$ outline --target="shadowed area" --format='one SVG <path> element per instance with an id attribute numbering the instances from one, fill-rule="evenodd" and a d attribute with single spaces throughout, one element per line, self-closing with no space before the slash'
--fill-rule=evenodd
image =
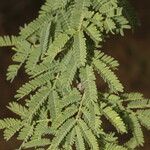
<path id="1" fill-rule="evenodd" d="M 150 45 L 149 47 L 150 39 L 150 11 L 149 7 L 150 5 L 150 1 L 146 0 L 141 1 L 139 0 L 131 0 L 132 4 L 135 8 L 138 17 L 141 22 L 141 26 L 137 28 L 134 32 L 126 31 L 125 35 L 124 37 L 118 36 L 111 36 L 103 45 L 105 46 L 101 49 L 115 58 L 120 61 L 120 67 L 118 71 L 119 80 L 120 79 L 124 85 L 127 91 L 133 91 L 142 92 L 146 97 L 150 97 L 150 58 L 149 60 L 150 54 Z M 7 1 L 5 0 L 1 0 L 0 11 L 0 35 L 6 35 L 17 34 L 19 30 L 19 27 L 33 20 L 38 15 L 38 11 L 43 1 L 31 0 L 11 0 Z M 18 76 L 12 84 L 6 81 L 6 71 L 9 64 L 11 64 L 11 57 L 13 53 L 7 48 L 0 48 L 0 99 L 1 97 L 0 104 L 0 118 L 7 117 L 11 117 L 13 114 L 5 107 L 13 98 L 15 92 L 26 79 L 21 70 Z M 16 141 L 15 138 L 6 143 L 2 137 L 2 132 L 0 132 L 0 150 L 11 150 L 15 149 L 20 142 Z M 150 132 L 145 131 L 145 145 L 141 150 L 149 150 L 150 144 Z"/>

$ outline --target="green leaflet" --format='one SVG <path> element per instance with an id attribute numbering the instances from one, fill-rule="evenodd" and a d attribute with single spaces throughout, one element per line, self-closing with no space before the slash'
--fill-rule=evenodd
<path id="1" fill-rule="evenodd" d="M 89 110 L 90 116 L 90 120 L 89 124 L 92 126 L 93 126 L 94 129 L 96 125 L 96 115 L 97 115 L 95 110 L 95 106 L 91 103 L 93 102 L 89 102 L 87 107 Z"/>
<path id="2" fill-rule="evenodd" d="M 43 27 L 45 23 L 52 20 L 52 16 L 49 14 L 45 14 L 47 15 L 43 15 L 43 16 L 38 18 L 32 22 L 27 25 L 25 25 L 25 27 L 21 30 L 20 34 L 22 38 L 23 37 L 25 40 L 27 38 L 42 27 L 42 25 Z"/>
<path id="3" fill-rule="evenodd" d="M 112 125 L 116 126 L 115 127 L 118 131 L 119 132 L 123 133 L 127 132 L 125 124 L 122 119 L 116 111 L 114 111 L 111 107 L 107 107 L 103 109 L 102 112 L 103 112 L 105 117 L 112 123 Z"/>
<path id="4" fill-rule="evenodd" d="M 92 67 L 88 66 L 87 66 L 84 68 L 80 69 L 80 75 L 82 88 L 84 89 L 84 99 L 83 104 L 86 108 L 87 109 L 83 108 L 82 111 L 88 121 L 88 123 L 93 130 L 96 130 L 92 128 L 96 127 L 95 126 L 95 119 L 97 114 L 95 113 L 97 113 L 95 109 L 95 103 L 96 103 L 98 99 L 97 92 L 97 88 L 95 82 L 95 77 Z"/>
<path id="5" fill-rule="evenodd" d="M 78 63 L 78 67 L 83 66 L 85 66 L 86 60 L 86 52 L 87 54 L 86 49 L 86 41 L 84 40 L 86 40 L 84 36 L 83 32 L 79 32 L 75 34 L 74 37 L 74 42 L 73 47 L 75 58 L 75 59 Z"/>
<path id="6" fill-rule="evenodd" d="M 101 76 L 104 80 L 104 81 L 108 83 L 109 87 L 112 92 L 123 92 L 123 87 L 122 85 L 115 74 L 113 74 L 115 73 L 111 71 L 109 67 L 105 66 L 107 65 L 101 61 L 95 60 L 94 59 L 93 63 L 96 68 L 100 74 Z"/>
<path id="7" fill-rule="evenodd" d="M 22 128 L 22 124 L 21 120 L 17 119 L 9 118 L 7 118 L 3 120 L 0 120 L 0 129 L 5 129 L 4 132 L 4 138 L 5 140 L 9 140 L 14 134 Z"/>
<path id="8" fill-rule="evenodd" d="M 76 114 L 74 113 L 77 113 L 77 109 L 78 110 L 76 106 L 74 105 L 73 105 L 71 106 L 70 107 L 65 109 L 64 111 L 57 115 L 57 116 L 53 121 L 52 126 L 53 130 L 57 130 L 57 128 L 61 126 L 64 122 L 70 118 L 74 117 L 72 116 Z"/>
<path id="9" fill-rule="evenodd" d="M 22 64 L 16 65 L 18 64 L 14 65 L 10 65 L 7 70 L 8 74 L 7 72 L 7 80 L 10 80 L 12 82 L 17 75 L 19 68 L 20 70 L 20 65 Z"/>
<path id="10" fill-rule="evenodd" d="M 71 26 L 70 21 L 72 21 L 67 19 L 70 18 L 71 13 L 71 9 L 69 8 L 67 11 L 61 10 L 59 16 L 58 16 L 60 20 L 60 25 L 61 23 L 62 28 L 64 31 L 65 32 L 70 35 L 72 35 L 74 33 L 74 29 L 71 28 Z"/>
<path id="11" fill-rule="evenodd" d="M 50 112 L 51 119 L 54 120 L 61 110 L 58 109 L 59 99 L 58 93 L 55 91 L 50 91 L 50 93 L 48 97 L 48 109 Z"/>
<path id="12" fill-rule="evenodd" d="M 42 52 L 42 56 L 41 56 L 43 59 L 43 56 L 48 49 L 49 48 L 49 44 L 51 43 L 50 35 L 51 25 L 51 21 L 50 23 L 46 24 L 44 28 L 43 28 L 41 32 L 40 45 Z"/>
<path id="13" fill-rule="evenodd" d="M 34 130 L 33 125 L 30 125 L 28 124 L 24 126 L 19 133 L 19 134 L 17 138 L 18 140 L 22 140 L 23 141 L 19 148 L 19 150 L 21 150 L 24 145 L 32 135 L 33 133 L 33 128 Z"/>
<path id="14" fill-rule="evenodd" d="M 129 102 L 128 104 L 128 108 L 133 109 L 142 108 L 140 109 L 145 108 L 150 108 L 150 100 L 148 99 L 142 99 L 144 100 L 140 100 Z"/>
<path id="15" fill-rule="evenodd" d="M 87 68 L 82 68 L 80 71 L 80 73 L 81 83 L 84 89 L 85 93 L 85 98 L 87 102 L 91 101 L 92 102 L 97 102 L 98 97 L 97 96 L 97 90 L 95 82 L 95 77 L 92 67 L 88 66 L 85 67 Z"/>
<path id="16" fill-rule="evenodd" d="M 30 72 L 28 72 L 28 73 L 32 79 L 33 78 L 34 78 L 40 75 L 42 76 L 44 73 L 54 74 L 56 72 L 57 74 L 58 70 L 58 61 L 53 61 L 55 62 L 50 63 L 52 62 L 43 63 L 39 63 L 41 64 L 36 65 L 36 70 L 34 69 L 35 70 L 30 70 Z"/>
<path id="17" fill-rule="evenodd" d="M 84 12 L 86 1 L 87 0 L 75 0 L 74 3 L 75 3 L 74 6 L 71 18 L 71 27 L 74 28 L 74 29 L 79 31 L 81 28 L 82 23 L 84 18 L 84 14 L 85 16 Z"/>
<path id="18" fill-rule="evenodd" d="M 11 36 L 3 36 L 5 37 L 0 37 L 0 47 L 13 46 L 17 43 L 19 39 L 17 38 L 19 37 Z"/>
<path id="19" fill-rule="evenodd" d="M 94 13 L 94 11 L 87 11 L 86 13 L 90 14 L 85 16 L 87 17 L 87 21 L 93 23 L 90 25 L 94 26 L 93 25 L 98 28 L 95 29 L 102 31 L 104 30 L 103 25 L 103 18 L 102 14 L 98 13 L 100 12 Z"/>
<path id="20" fill-rule="evenodd" d="M 116 60 L 112 57 L 105 54 L 104 52 L 98 51 L 95 50 L 95 56 L 94 56 L 96 60 L 99 60 L 106 64 L 107 66 L 114 70 L 116 70 L 119 65 L 118 61 Z"/>
<path id="21" fill-rule="evenodd" d="M 65 122 L 57 132 L 55 136 L 56 136 L 53 140 L 50 147 L 49 146 L 48 150 L 54 150 L 58 147 L 60 143 L 70 130 L 72 129 L 76 122 L 74 119 L 69 119 L 69 120 Z"/>
<path id="22" fill-rule="evenodd" d="M 47 128 L 49 120 L 48 122 L 48 119 L 41 119 L 37 125 L 35 126 L 33 134 L 32 139 L 31 141 L 35 141 L 43 138 L 41 137 L 44 135 L 45 131 L 46 127 Z"/>
<path id="23" fill-rule="evenodd" d="M 75 127 L 76 131 L 76 136 L 77 134 L 76 139 L 76 146 L 77 150 L 85 150 L 85 145 L 82 133 L 79 127 L 77 126 Z"/>
<path id="24" fill-rule="evenodd" d="M 63 71 L 59 79 L 59 80 L 62 87 L 62 89 L 69 88 L 72 83 L 73 80 L 75 76 L 77 69 L 78 66 L 76 60 L 75 62 L 75 57 L 73 56 L 69 62 L 68 66 L 67 67 L 65 71 L 64 69 L 64 73 Z"/>
<path id="25" fill-rule="evenodd" d="M 12 102 L 8 104 L 10 105 L 7 107 L 7 108 L 16 114 L 23 118 L 24 118 L 28 117 L 25 115 L 28 113 L 28 109 L 24 106 L 23 106 L 20 104 L 16 102 Z"/>
<path id="26" fill-rule="evenodd" d="M 57 37 L 56 38 L 53 43 L 52 43 L 47 51 L 46 56 L 44 59 L 44 62 L 52 62 L 54 58 L 55 58 L 57 54 L 63 50 L 63 48 L 68 40 L 69 40 L 69 38 L 67 34 L 61 34 Z"/>
<path id="27" fill-rule="evenodd" d="M 46 0 L 45 4 L 43 5 L 42 6 L 40 12 L 40 16 L 42 16 L 48 13 L 51 13 L 56 10 L 62 7 L 65 7 L 66 3 L 67 5 L 68 0 L 54 0 L 56 1 L 50 0 Z"/>
<path id="28" fill-rule="evenodd" d="M 69 94 L 64 97 L 63 98 L 61 102 L 60 100 L 60 108 L 62 109 L 69 106 L 70 105 L 74 104 L 75 102 L 75 104 L 79 102 L 81 100 L 81 96 L 79 92 L 80 91 L 78 91 L 75 89 L 73 89 L 73 90 L 69 92 Z"/>
<path id="29" fill-rule="evenodd" d="M 23 148 L 27 148 L 26 149 L 28 148 L 37 147 L 45 146 L 50 144 L 50 140 L 48 139 L 38 139 L 36 140 L 35 140 L 28 142 L 24 144 Z"/>
<path id="30" fill-rule="evenodd" d="M 126 144 L 129 148 L 133 148 L 134 149 L 136 147 L 141 145 L 141 147 L 144 143 L 144 139 L 143 134 L 140 123 L 139 123 L 138 119 L 135 115 L 134 113 L 133 113 L 129 115 L 131 123 L 132 128 L 131 128 L 133 132 L 133 138 L 130 139 Z"/>
<path id="31" fill-rule="evenodd" d="M 150 130 L 150 121 L 149 116 L 150 118 L 150 111 L 149 113 L 150 110 L 138 110 L 137 112 L 138 118 L 140 122 L 143 126 L 149 130 Z"/>
<path id="32" fill-rule="evenodd" d="M 99 150 L 99 146 L 96 138 L 85 122 L 83 120 L 79 120 L 79 125 L 83 133 L 85 140 L 86 138 L 89 145 L 91 148 L 91 149 L 95 150 Z"/>
<path id="33" fill-rule="evenodd" d="M 125 93 L 121 95 L 123 96 L 125 101 L 132 101 L 143 100 L 144 99 L 143 94 L 139 93 Z"/>
<path id="34" fill-rule="evenodd" d="M 36 93 L 35 95 L 31 97 L 31 98 L 27 104 L 28 108 L 29 107 L 28 111 L 29 109 L 28 115 L 28 119 L 31 120 L 32 120 L 33 116 L 35 115 L 42 105 L 48 98 L 49 94 L 50 96 L 51 90 L 48 88 L 44 88 L 46 87 L 42 88 L 37 92 Z"/>
<path id="35" fill-rule="evenodd" d="M 25 84 L 17 90 L 17 94 L 16 94 L 15 98 L 20 99 L 27 95 L 31 92 L 36 90 L 37 88 L 42 86 L 49 82 L 52 77 L 50 73 L 49 72 L 44 74 L 43 74 L 37 77 L 38 78 L 33 78 L 35 79 L 28 81 L 30 82 Z"/>
<path id="36" fill-rule="evenodd" d="M 95 43 L 97 47 L 102 40 L 101 33 L 100 32 L 95 25 L 91 24 L 91 25 L 87 27 L 86 28 L 84 24 L 83 27 L 83 28 L 87 35 L 95 42 Z"/>
<path id="37" fill-rule="evenodd" d="M 68 134 L 66 138 L 65 147 L 64 145 L 65 150 L 72 150 L 72 145 L 74 144 L 75 138 L 75 128 L 73 128 L 69 134 Z"/>
<path id="38" fill-rule="evenodd" d="M 107 17 L 104 23 L 104 26 L 106 30 L 106 33 L 110 32 L 109 31 L 114 34 L 114 30 L 116 29 L 116 25 L 114 21 L 112 20 L 114 19 L 108 18 L 107 20 Z"/>
<path id="39" fill-rule="evenodd" d="M 33 133 L 33 126 L 27 125 L 25 125 L 21 130 L 18 137 L 19 140 L 24 140 L 26 142 L 28 139 Z"/>
<path id="40" fill-rule="evenodd" d="M 41 52 L 40 48 L 36 47 L 37 48 L 33 47 L 32 46 L 31 51 L 27 59 L 25 67 L 27 69 L 25 70 L 28 75 L 32 74 L 31 73 L 36 67 L 40 60 Z"/>
<path id="41" fill-rule="evenodd" d="M 114 144 L 106 144 L 106 146 L 105 150 L 128 150 L 128 149 L 122 146 Z"/>
<path id="42" fill-rule="evenodd" d="M 3 133 L 4 139 L 8 141 L 10 138 L 16 134 L 16 132 L 20 130 L 22 126 L 19 121 L 18 123 L 14 124 L 15 125 L 10 127 L 12 128 L 6 128 L 4 131 L 4 135 Z"/>
<path id="43" fill-rule="evenodd" d="M 116 0 L 109 0 L 99 1 L 100 0 L 96 1 L 100 4 L 98 5 L 97 3 L 97 6 L 100 6 L 96 8 L 100 11 L 98 12 L 100 12 L 104 14 L 106 14 L 111 10 L 117 8 L 117 5 L 118 1 Z"/>
<path id="44" fill-rule="evenodd" d="M 18 41 L 16 45 L 16 48 L 12 48 L 16 51 L 16 53 L 12 58 L 15 63 L 15 64 L 9 66 L 7 70 L 7 80 L 10 80 L 12 82 L 17 75 L 19 70 L 25 62 L 27 58 L 30 53 L 30 46 L 31 46 L 29 42 L 25 41 Z"/>
<path id="45" fill-rule="evenodd" d="M 95 113 L 91 112 L 91 108 L 93 111 L 93 106 L 91 106 L 90 102 L 89 104 L 91 107 L 89 111 L 87 109 L 83 108 L 82 109 L 83 117 L 85 121 L 94 133 L 98 136 L 100 136 L 98 135 L 102 133 L 99 132 L 101 127 L 100 128 L 101 122 L 98 116 L 96 116 L 95 112 L 93 112 Z"/>
<path id="46" fill-rule="evenodd" d="M 72 48 L 71 50 L 69 50 L 62 60 L 61 63 L 60 65 L 59 63 L 59 69 L 62 71 L 60 72 L 65 72 L 67 69 L 69 65 L 72 60 L 73 59 L 74 59 L 74 52 Z M 74 61 L 75 61 L 76 60 L 74 60 Z"/>
<path id="47" fill-rule="evenodd" d="M 21 121 L 17 119 L 11 118 L 5 118 L 4 120 L 0 120 L 0 129 L 3 129 L 8 128 L 12 126 L 15 126 L 17 124 L 21 124 Z"/>

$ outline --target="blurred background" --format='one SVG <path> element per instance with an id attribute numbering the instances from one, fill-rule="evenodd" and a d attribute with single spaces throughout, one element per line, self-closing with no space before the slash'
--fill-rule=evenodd
<path id="1" fill-rule="evenodd" d="M 131 91 L 142 92 L 146 97 L 150 97 L 150 0 L 130 0 L 136 11 L 138 17 L 141 23 L 141 26 L 137 28 L 134 32 L 130 31 L 126 31 L 125 36 L 123 37 L 119 36 L 112 38 L 108 39 L 104 44 L 103 50 L 105 50 L 107 54 L 109 54 L 119 60 L 120 66 L 118 73 L 118 75 L 125 87 L 126 91 Z M 44 2 L 43 0 L 0 0 L 0 35 L 9 35 L 13 34 L 17 35 L 20 26 L 31 21 L 38 15 L 38 11 L 40 7 Z M 0 48 L 0 118 L 7 117 L 11 117 L 12 113 L 8 110 L 7 111 L 6 105 L 12 100 L 16 90 L 18 89 L 25 80 L 25 78 L 20 71 L 19 75 L 12 84 L 6 81 L 6 70 L 11 61 L 12 52 L 7 48 Z M 0 132 L 0 150 L 11 150 L 15 149 L 19 142 L 14 139 L 7 142 L 7 143 L 3 140 L 2 136 L 2 132 Z M 144 131 L 145 137 L 145 141 L 146 139 L 145 146 L 140 150 L 150 150 L 150 132 Z"/>

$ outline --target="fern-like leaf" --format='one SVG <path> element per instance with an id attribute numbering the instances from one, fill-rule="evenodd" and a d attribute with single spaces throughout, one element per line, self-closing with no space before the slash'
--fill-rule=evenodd
<path id="1" fill-rule="evenodd" d="M 114 57 L 109 56 L 104 53 L 100 51 L 95 51 L 95 56 L 94 56 L 96 60 L 100 60 L 104 63 L 109 67 L 114 70 L 117 69 L 117 68 L 119 65 L 118 61 L 113 58 Z"/>
<path id="2" fill-rule="evenodd" d="M 0 129 L 5 129 L 4 132 L 4 138 L 7 140 L 9 140 L 16 132 L 20 130 L 21 127 L 22 129 L 22 124 L 21 120 L 11 118 L 7 118 L 3 120 L 0 120 Z"/>
<path id="3" fill-rule="evenodd" d="M 61 110 L 58 109 L 59 100 L 58 102 L 59 98 L 58 93 L 55 91 L 51 91 L 48 97 L 48 109 L 50 113 L 51 119 L 54 120 L 58 114 L 59 114 Z"/>
<path id="4" fill-rule="evenodd" d="M 122 85 L 115 74 L 113 74 L 115 73 L 111 71 L 109 67 L 105 66 L 107 65 L 101 61 L 96 60 L 95 59 L 93 63 L 96 68 L 104 80 L 105 81 L 107 82 L 112 92 L 123 92 L 123 87 Z"/>
<path id="5" fill-rule="evenodd" d="M 72 150 L 72 145 L 74 144 L 76 132 L 75 134 L 75 128 L 73 128 L 70 133 L 69 132 L 66 138 L 66 141 L 64 146 L 65 150 Z"/>
<path id="6" fill-rule="evenodd" d="M 51 91 L 48 87 L 46 88 L 45 87 L 41 88 L 41 89 L 37 91 L 35 95 L 31 97 L 30 101 L 27 103 L 28 108 L 29 107 L 28 111 L 29 109 L 28 115 L 29 113 L 28 118 L 30 120 L 32 120 L 32 118 L 37 112 L 40 108 L 43 103 L 47 100 L 49 95 L 50 95 Z"/>
<path id="7" fill-rule="evenodd" d="M 56 117 L 57 118 L 53 120 L 52 126 L 53 130 L 55 130 L 59 127 L 67 120 L 73 116 L 75 115 L 75 112 L 76 114 L 78 110 L 76 106 L 74 105 L 71 106 L 63 111 L 63 112 Z"/>
<path id="8" fill-rule="evenodd" d="M 19 37 L 11 36 L 3 36 L 5 37 L 0 37 L 0 47 L 2 47 L 13 46 L 17 44 L 19 39 L 17 38 Z"/>
<path id="9" fill-rule="evenodd" d="M 47 15 L 43 15 L 43 16 L 38 18 L 34 21 L 30 23 L 23 28 L 22 28 L 20 33 L 21 37 L 23 37 L 25 39 L 29 37 L 31 35 L 36 31 L 40 29 L 46 22 L 50 22 L 52 20 L 52 16 L 49 14 L 45 14 Z"/>
<path id="10" fill-rule="evenodd" d="M 31 80 L 27 83 L 25 84 L 17 90 L 17 95 L 16 93 L 15 98 L 20 99 L 27 95 L 31 92 L 35 91 L 37 88 L 42 86 L 51 81 L 49 80 L 53 78 L 52 77 L 51 73 L 48 72 L 48 73 L 43 74 L 39 76 L 38 77 L 33 79 L 34 80 Z"/>
<path id="11" fill-rule="evenodd" d="M 144 142 L 143 132 L 142 131 L 141 126 L 139 122 L 137 117 L 136 117 L 134 113 L 132 113 L 131 115 L 130 113 L 131 125 L 132 127 L 131 128 L 133 131 L 133 138 L 130 139 L 132 140 L 129 140 L 126 144 L 128 147 L 133 149 L 138 146 L 143 146 Z"/>
<path id="12" fill-rule="evenodd" d="M 143 126 L 149 130 L 150 130 L 150 118 L 149 120 L 150 116 L 150 110 L 149 109 L 147 110 L 138 110 L 136 113 L 140 122 Z"/>
<path id="13" fill-rule="evenodd" d="M 91 148 L 91 149 L 95 150 L 99 150 L 99 147 L 98 142 L 95 136 L 92 132 L 91 130 L 84 121 L 80 119 L 78 122 L 81 130 L 84 136 L 84 137 L 88 143 Z"/>
<path id="14" fill-rule="evenodd" d="M 150 108 L 150 100 L 148 99 L 144 99 L 142 100 L 132 101 L 129 103 L 128 104 L 128 108 L 133 109 L 137 109 L 142 108 L 140 109 L 145 108 Z"/>
<path id="15" fill-rule="evenodd" d="M 144 99 L 143 94 L 139 93 L 135 93 L 131 92 L 133 93 L 126 93 L 122 94 L 122 96 L 125 102 L 126 101 L 132 101 L 143 100 Z"/>
<path id="16" fill-rule="evenodd" d="M 108 143 L 109 144 L 106 144 L 105 150 L 128 150 L 128 149 L 122 146 L 116 144 L 112 144 Z"/>
<path id="17" fill-rule="evenodd" d="M 86 5 L 86 1 L 84 0 L 75 0 L 75 2 L 71 18 L 71 27 L 74 28 L 74 29 L 79 31 L 81 28 L 84 17 L 85 13 L 84 15 L 84 10 Z"/>
<path id="18" fill-rule="evenodd" d="M 23 148 L 27 148 L 25 149 L 36 147 L 41 147 L 46 146 L 51 144 L 49 143 L 51 143 L 49 139 L 43 138 L 41 139 L 33 140 L 25 143 L 23 146 Z"/>
<path id="19" fill-rule="evenodd" d="M 117 130 L 118 132 L 125 133 L 127 132 L 126 126 L 119 114 L 114 110 L 110 107 L 109 106 L 107 107 L 103 109 L 102 108 L 102 112 L 104 115 L 112 124 Z"/>
<path id="20" fill-rule="evenodd" d="M 101 33 L 97 28 L 95 25 L 91 24 L 91 25 L 87 27 L 84 25 L 83 24 L 83 28 L 87 35 L 95 42 L 95 43 L 97 47 L 102 40 Z"/>
<path id="21" fill-rule="evenodd" d="M 24 118 L 28 117 L 25 115 L 28 113 L 28 109 L 24 106 L 21 106 L 23 105 L 16 103 L 18 102 L 13 102 L 9 103 L 9 106 L 7 108 L 18 115 L 23 118 Z"/>
<path id="22" fill-rule="evenodd" d="M 85 150 L 85 145 L 83 137 L 81 130 L 78 126 L 75 127 L 76 131 L 76 136 L 77 134 L 76 139 L 76 149 L 79 150 Z"/>
<path id="23" fill-rule="evenodd" d="M 85 38 L 83 32 L 79 32 L 75 35 L 74 36 L 74 40 L 73 49 L 75 52 L 75 58 L 78 63 L 79 66 L 84 66 L 86 62 L 86 55 L 87 51 L 86 53 L 86 47 Z"/>
<path id="24" fill-rule="evenodd" d="M 44 62 L 52 62 L 54 58 L 55 58 L 57 54 L 63 50 L 63 48 L 68 40 L 69 40 L 69 36 L 66 34 L 61 34 L 56 38 L 55 39 L 51 45 L 50 46 L 48 50 L 47 51 L 45 59 L 44 57 Z"/>
<path id="25" fill-rule="evenodd" d="M 60 101 L 60 108 L 62 109 L 69 106 L 70 105 L 74 104 L 75 102 L 75 104 L 79 102 L 81 99 L 81 94 L 79 93 L 80 92 L 75 89 L 73 89 L 67 96 L 63 97 L 63 99 L 64 100 Z"/>
<path id="26" fill-rule="evenodd" d="M 49 23 L 47 23 L 43 29 L 42 29 L 40 41 L 40 47 L 42 51 L 41 59 L 42 58 L 43 58 L 46 51 L 48 50 L 49 46 L 49 45 L 51 42 L 50 34 L 51 30 L 51 22 Z"/>
<path id="27" fill-rule="evenodd" d="M 86 102 L 92 101 L 90 102 L 97 102 L 98 97 L 97 96 L 97 90 L 95 82 L 95 77 L 92 67 L 89 66 L 85 66 L 87 67 L 81 69 L 80 72 L 81 83 L 84 89 Z"/>
<path id="28" fill-rule="evenodd" d="M 57 149 L 57 148 L 62 140 L 65 138 L 68 133 L 68 131 L 69 133 L 71 129 L 72 129 L 76 122 L 74 119 L 70 119 L 64 123 L 57 132 L 53 140 L 52 141 L 51 146 L 47 149 L 49 150 L 53 150 Z"/>

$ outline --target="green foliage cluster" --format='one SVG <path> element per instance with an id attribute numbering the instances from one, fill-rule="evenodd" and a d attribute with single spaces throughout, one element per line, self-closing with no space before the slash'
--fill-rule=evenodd
<path id="1" fill-rule="evenodd" d="M 144 98 L 142 94 L 136 93 L 126 93 L 123 86 L 119 80 L 115 73 L 119 66 L 118 61 L 101 51 L 102 42 L 107 38 L 109 34 L 123 34 L 123 29 L 129 29 L 135 25 L 136 19 L 133 11 L 129 4 L 126 0 L 47 0 L 41 8 L 39 15 L 34 21 L 21 28 L 18 36 L 8 36 L 0 37 L 0 46 L 10 46 L 15 53 L 12 58 L 13 64 L 9 66 L 7 74 L 7 80 L 13 81 L 21 67 L 24 67 L 25 73 L 29 77 L 29 81 L 23 85 L 18 89 L 13 102 L 10 102 L 7 108 L 19 116 L 16 118 L 6 118 L 0 120 L 0 127 L 4 132 L 4 138 L 8 140 L 15 135 L 22 143 L 18 150 L 32 148 L 39 150 L 91 150 L 132 150 L 139 146 L 143 146 L 144 140 L 142 126 L 150 130 L 150 100 Z M 100 77 L 108 84 L 108 89 L 104 92 L 97 90 L 96 79 Z M 130 133 L 132 137 L 120 145 L 119 137 Z M 106 130 L 106 119 L 115 128 L 110 132 Z M 19 102 L 22 98 L 23 102 Z"/>

